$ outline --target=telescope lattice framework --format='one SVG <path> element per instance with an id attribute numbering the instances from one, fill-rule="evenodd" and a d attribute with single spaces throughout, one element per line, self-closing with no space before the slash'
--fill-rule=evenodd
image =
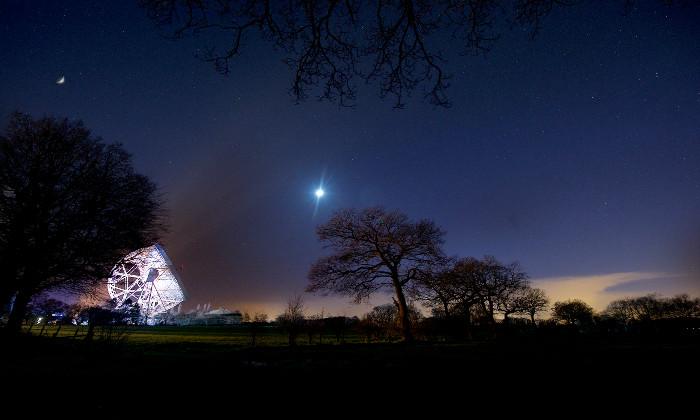
<path id="1" fill-rule="evenodd" d="M 161 246 L 157 244 L 132 252 L 116 264 L 108 281 L 108 290 L 110 297 L 114 300 L 117 309 L 123 308 L 129 305 L 138 304 L 141 317 L 148 322 L 158 315 L 166 312 L 185 300 L 184 292 L 181 281 L 172 264 Z"/>

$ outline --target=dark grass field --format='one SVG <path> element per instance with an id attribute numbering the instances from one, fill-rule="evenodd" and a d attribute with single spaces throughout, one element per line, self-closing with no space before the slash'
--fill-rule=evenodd
<path id="1" fill-rule="evenodd" d="M 506 334 L 496 337 L 486 334 L 472 340 L 421 340 L 411 343 L 396 341 L 364 343 L 363 338 L 349 334 L 342 344 L 330 336 L 310 344 L 303 335 L 294 346 L 289 346 L 286 337 L 273 328 L 266 329 L 251 347 L 249 332 L 244 327 L 141 327 L 130 332 L 126 341 L 98 340 L 88 344 L 73 330 L 64 327 L 58 337 L 52 339 L 53 331 L 48 330 L 40 337 L 35 333 L 12 338 L 4 337 L 1 364 L 3 384 L 12 385 L 4 393 L 5 398 L 32 396 L 35 401 L 75 398 L 91 410 L 112 418 L 122 418 L 111 410 L 115 405 L 142 406 L 157 400 L 161 411 L 179 414 L 177 407 L 222 407 L 231 404 L 262 404 L 265 409 L 281 410 L 290 399 L 310 406 L 336 400 L 344 405 L 367 398 L 377 402 L 375 410 L 392 407 L 398 397 L 410 415 L 432 407 L 449 407 L 460 402 L 475 407 L 496 403 L 491 409 L 514 409 L 520 405 L 497 405 L 504 401 L 525 401 L 524 411 L 543 398 L 577 402 L 583 411 L 604 402 L 622 407 L 637 402 L 651 405 L 650 409 L 678 407 L 681 401 L 697 401 L 700 367 L 700 338 L 685 336 L 616 337 L 611 336 Z"/>

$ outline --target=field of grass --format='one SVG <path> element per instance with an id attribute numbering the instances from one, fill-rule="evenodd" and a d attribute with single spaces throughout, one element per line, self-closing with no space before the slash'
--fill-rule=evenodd
<path id="1" fill-rule="evenodd" d="M 123 334 L 123 344 L 131 346 L 148 345 L 203 344 L 201 345 L 243 347 L 252 345 L 252 336 L 250 331 L 247 327 L 236 325 L 231 326 L 146 326 L 116 327 L 111 338 L 107 332 L 107 340 L 114 339 L 119 342 L 117 335 Z M 25 326 L 24 332 L 36 337 L 55 338 L 71 341 L 80 341 L 87 332 L 87 326 L 61 326 L 49 325 L 29 328 Z M 288 337 L 275 326 L 262 327 L 255 338 L 255 346 L 288 346 L 289 342 Z M 347 344 L 364 341 L 363 337 L 350 333 L 344 337 L 343 342 Z M 337 338 L 330 334 L 325 334 L 321 340 L 321 344 L 337 344 Z M 307 335 L 301 334 L 295 342 L 299 345 L 308 345 L 309 339 Z M 313 344 L 319 344 L 319 338 L 317 334 L 313 338 Z M 96 333 L 98 339 L 102 330 L 98 327 Z"/>
<path id="2" fill-rule="evenodd" d="M 360 355 L 364 352 L 357 346 L 365 339 L 353 334 L 346 336 L 341 345 L 334 336 L 327 335 L 319 342 L 319 337 L 314 335 L 312 344 L 306 335 L 299 335 L 295 346 L 290 346 L 288 337 L 276 327 L 263 327 L 257 335 L 253 346 L 251 332 L 244 326 L 152 326 L 120 327 L 114 330 L 101 330 L 97 327 L 95 338 L 88 343 L 84 339 L 88 328 L 84 326 L 52 326 L 38 327 L 34 326 L 29 332 L 27 327 L 19 343 L 9 343 L 5 348 L 6 371 L 22 375 L 50 376 L 65 378 L 79 376 L 86 372 L 114 377 L 124 370 L 157 371 L 159 375 L 170 375 L 177 371 L 181 377 L 196 376 L 205 366 L 214 372 L 225 370 L 239 374 L 254 370 L 261 373 L 291 369 L 312 369 L 316 366 L 347 366 L 346 361 L 339 354 L 348 351 Z"/>
<path id="3" fill-rule="evenodd" d="M 584 365 L 609 364 L 612 360 L 620 366 L 643 360 L 648 367 L 664 362 L 669 364 L 687 360 L 690 355 L 698 356 L 698 339 L 660 338 L 641 339 L 577 336 L 550 336 L 510 335 L 497 338 L 485 334 L 474 340 L 420 340 L 413 344 L 389 341 L 365 343 L 364 338 L 350 331 L 340 343 L 335 336 L 327 335 L 319 342 L 319 336 L 314 336 L 312 341 L 305 335 L 299 335 L 294 346 L 289 346 L 287 336 L 275 327 L 264 327 L 257 336 L 253 347 L 250 331 L 243 326 L 141 326 L 112 331 L 111 335 L 97 332 L 96 338 L 88 345 L 82 340 L 88 328 L 72 326 L 46 326 L 43 330 L 36 326 L 24 337 L 31 341 L 23 347 L 30 347 L 30 353 L 46 351 L 45 358 L 62 357 L 67 359 L 108 355 L 115 366 L 130 361 L 130 357 L 145 359 L 160 359 L 157 363 L 179 363 L 192 362 L 197 359 L 203 363 L 225 357 L 227 366 L 237 363 L 244 367 L 248 364 L 269 369 L 358 368 L 411 368 L 448 366 L 452 369 L 474 369 L 485 364 L 494 363 L 501 366 L 538 363 L 544 368 L 561 363 Z"/>
<path id="4" fill-rule="evenodd" d="M 40 328 L 34 328 L 20 339 L 4 343 L 0 367 L 4 382 L 24 384 L 25 389 L 40 383 L 45 388 L 70 386 L 83 392 L 112 393 L 125 387 L 144 386 L 153 392 L 187 391 L 189 402 L 194 388 L 200 394 L 215 393 L 218 402 L 226 401 L 226 396 L 263 395 L 281 391 L 304 395 L 311 391 L 325 393 L 368 392 L 373 389 L 385 392 L 414 390 L 440 397 L 441 393 L 458 391 L 473 396 L 483 393 L 522 392 L 535 389 L 548 393 L 559 392 L 571 396 L 581 392 L 612 393 L 639 388 L 648 390 L 662 383 L 665 390 L 682 385 L 684 378 L 698 378 L 700 341 L 696 338 L 651 338 L 639 339 L 579 336 L 548 336 L 522 335 L 493 337 L 485 335 L 475 340 L 420 340 L 414 343 L 395 341 L 365 343 L 362 337 L 349 333 L 342 344 L 329 335 L 319 345 L 317 336 L 311 344 L 305 336 L 300 336 L 296 346 L 289 346 L 286 336 L 274 327 L 267 327 L 257 336 L 256 345 L 252 347 L 250 332 L 244 327 L 136 327 L 127 334 L 125 340 L 93 340 L 89 345 L 81 338 L 86 330 L 63 326 L 56 338 L 52 338 L 58 327 L 50 326 L 39 336 Z M 100 397 L 95 400 L 105 404 L 105 399 Z"/>

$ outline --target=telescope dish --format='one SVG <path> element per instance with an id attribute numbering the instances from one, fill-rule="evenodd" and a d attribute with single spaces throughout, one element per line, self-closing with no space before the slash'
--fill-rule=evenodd
<path id="1" fill-rule="evenodd" d="M 116 264 L 108 281 L 108 291 L 111 298 L 116 303 L 116 309 L 120 309 L 130 304 L 137 304 L 142 318 L 146 323 L 158 315 L 163 314 L 185 300 L 182 284 L 178 275 L 169 259 L 160 245 L 155 245 L 132 252 Z"/>

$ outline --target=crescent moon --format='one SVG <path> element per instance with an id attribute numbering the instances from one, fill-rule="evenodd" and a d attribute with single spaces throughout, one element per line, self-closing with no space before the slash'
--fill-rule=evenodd
<path id="1" fill-rule="evenodd" d="M 63 84 L 65 81 L 65 77 L 63 76 L 55 83 L 59 84 Z"/>

